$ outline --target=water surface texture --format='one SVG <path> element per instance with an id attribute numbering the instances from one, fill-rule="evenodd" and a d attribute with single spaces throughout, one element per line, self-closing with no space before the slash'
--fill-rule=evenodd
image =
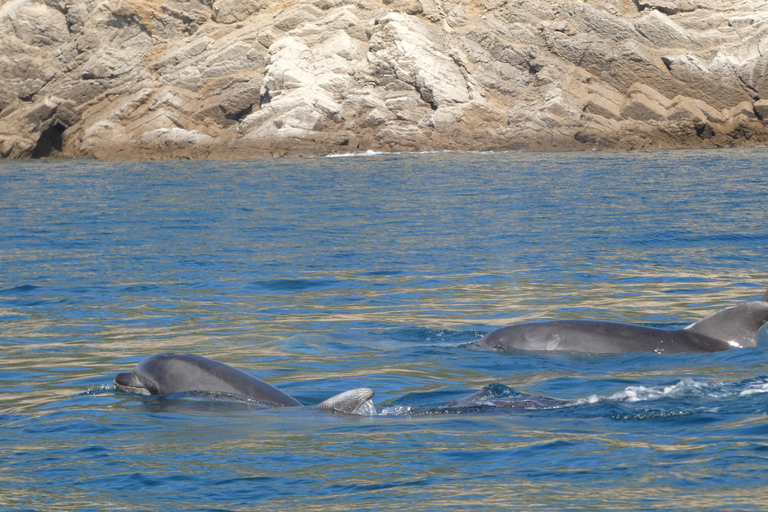
<path id="1" fill-rule="evenodd" d="M 0 162 L 0 508 L 13 511 L 338 510 L 765 510 L 768 493 L 768 355 L 764 346 L 703 355 L 498 353 L 473 350 L 470 344 L 497 327 L 528 320 L 592 318 L 676 329 L 740 301 L 759 299 L 768 288 L 768 149 L 631 153 L 545 153 L 374 155 L 318 159 L 227 162 L 101 163 L 88 161 Z M 234 403 L 187 397 L 141 397 L 116 391 L 111 384 L 116 372 L 130 369 L 145 356 L 164 351 L 188 351 L 236 366 L 276 385 L 309 406 L 352 387 L 372 386 L 378 414 L 370 418 L 332 415 L 305 408 L 257 411 Z M 502 407 L 440 408 L 496 382 L 500 389 L 574 401 L 567 406 L 525 410 Z"/>

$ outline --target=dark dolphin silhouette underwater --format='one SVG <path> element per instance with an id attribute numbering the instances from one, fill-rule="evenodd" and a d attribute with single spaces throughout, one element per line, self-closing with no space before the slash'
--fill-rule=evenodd
<path id="1" fill-rule="evenodd" d="M 115 387 L 120 391 L 145 395 L 167 395 L 181 393 L 194 393 L 245 400 L 259 408 L 297 407 L 304 405 L 291 396 L 275 387 L 243 371 L 230 366 L 198 355 L 179 353 L 162 353 L 147 357 L 138 363 L 132 371 L 118 373 L 114 380 Z M 349 414 L 370 415 L 376 412 L 371 400 L 375 392 L 369 388 L 356 388 L 334 396 L 313 407 L 322 411 Z"/>
<path id="2" fill-rule="evenodd" d="M 413 401 L 412 395 L 407 395 L 397 400 L 391 405 L 382 410 L 382 414 L 389 415 L 410 415 L 415 416 L 445 414 L 456 414 L 519 411 L 536 411 L 558 409 L 579 405 L 578 401 L 560 399 L 523 393 L 500 383 L 492 383 L 471 394 L 438 406 L 423 406 L 401 405 Z M 420 396 L 425 393 L 415 393 Z"/>
<path id="3" fill-rule="evenodd" d="M 679 330 L 667 330 L 636 325 L 590 320 L 571 320 L 528 322 L 501 328 L 486 335 L 475 343 L 475 347 L 502 351 L 522 350 L 527 351 L 564 351 L 596 353 L 654 352 L 663 354 L 716 352 L 739 347 L 755 347 L 758 343 L 758 332 L 768 321 L 768 291 L 759 301 L 747 302 L 722 310 Z"/>

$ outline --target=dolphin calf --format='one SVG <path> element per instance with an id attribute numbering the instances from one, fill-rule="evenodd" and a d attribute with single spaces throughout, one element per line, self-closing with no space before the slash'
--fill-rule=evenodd
<path id="1" fill-rule="evenodd" d="M 516 350 L 539 351 L 565 351 L 597 353 L 651 352 L 671 354 L 675 353 L 714 352 L 740 347 L 757 347 L 758 332 L 768 320 L 768 291 L 759 301 L 747 302 L 722 310 L 679 330 L 668 330 L 618 323 L 588 320 L 543 321 L 518 324 L 493 331 L 476 342 L 477 347 L 503 351 Z"/>
<path id="2" fill-rule="evenodd" d="M 146 395 L 159 395 L 192 392 L 224 395 L 256 403 L 264 408 L 294 407 L 303 406 L 299 401 L 275 387 L 245 372 L 219 362 L 198 355 L 179 353 L 161 353 L 146 358 L 139 362 L 132 371 L 118 373 L 114 380 L 115 387 L 121 391 Z M 313 407 L 323 411 L 362 415 L 371 415 L 376 413 L 371 399 L 375 393 L 371 388 L 357 388 L 334 396 Z"/>

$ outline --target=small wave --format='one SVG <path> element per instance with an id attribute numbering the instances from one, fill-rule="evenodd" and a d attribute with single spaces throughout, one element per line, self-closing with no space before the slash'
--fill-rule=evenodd
<path id="1" fill-rule="evenodd" d="M 742 390 L 738 395 L 743 397 L 755 395 L 764 393 L 768 393 L 768 379 L 760 381 L 752 382 L 748 385 L 746 389 Z"/>
<path id="2" fill-rule="evenodd" d="M 255 281 L 245 285 L 249 291 L 255 291 L 271 293 L 293 293 L 309 291 L 328 288 L 337 285 L 338 281 L 327 279 L 273 279 L 275 280 Z"/>
<path id="3" fill-rule="evenodd" d="M 653 387 L 641 386 L 630 386 L 621 391 L 608 396 L 593 395 L 574 401 L 574 405 L 581 405 L 601 403 L 625 403 L 650 402 L 665 399 L 722 399 L 734 397 L 743 397 L 757 394 L 768 393 L 768 376 L 728 383 L 724 382 L 704 382 L 689 378 L 685 378 L 674 384 Z"/>
<path id="4" fill-rule="evenodd" d="M 649 420 L 667 419 L 669 418 L 695 416 L 701 412 L 699 411 L 645 411 L 647 412 L 635 413 L 620 413 L 611 415 L 610 418 L 616 421 Z"/>
<path id="5" fill-rule="evenodd" d="M 115 392 L 116 388 L 113 383 L 108 384 L 104 384 L 93 386 L 89 386 L 85 391 L 72 395 L 73 397 L 94 395 L 98 395 L 102 394 Z"/>
<path id="6" fill-rule="evenodd" d="M 609 402 L 622 402 L 626 403 L 655 401 L 664 398 L 680 398 L 694 394 L 694 395 L 705 396 L 707 388 L 711 387 L 710 383 L 700 382 L 687 378 L 671 385 L 654 387 L 638 386 L 629 386 L 623 390 L 606 397 L 594 395 L 575 401 L 579 404 L 591 404 Z"/>
<path id="7" fill-rule="evenodd" d="M 378 414 L 372 401 L 369 399 L 358 407 L 352 414 L 361 416 L 372 417 Z"/>
<path id="8" fill-rule="evenodd" d="M 28 293 L 32 292 L 41 288 L 41 287 L 33 285 L 22 285 L 11 288 L 0 290 L 0 295 L 14 295 L 20 293 Z"/>
<path id="9" fill-rule="evenodd" d="M 385 154 L 385 152 L 379 151 L 374 151 L 370 149 L 364 152 L 352 152 L 335 154 L 331 154 L 326 156 L 328 158 L 342 158 L 347 157 L 368 156 L 372 156 Z"/>
<path id="10" fill-rule="evenodd" d="M 442 328 L 414 327 L 407 327 L 395 328 L 373 336 L 379 347 L 392 349 L 410 347 L 416 348 L 433 347 L 459 347 L 473 342 L 480 337 L 479 333 L 473 331 L 457 330 Z"/>
<path id="11" fill-rule="evenodd" d="M 378 415 L 383 416 L 404 416 L 413 414 L 415 408 L 408 406 L 393 406 L 391 407 L 384 407 L 379 411 Z"/>
<path id="12" fill-rule="evenodd" d="M 384 151 L 375 151 L 370 149 L 363 152 L 357 152 L 339 153 L 326 155 L 326 158 L 335 158 L 375 156 L 385 155 L 389 156 L 406 155 L 419 155 L 442 154 L 475 154 L 479 155 L 488 154 L 502 154 L 516 151 L 472 151 L 450 150 L 407 151 L 394 151 L 390 152 Z"/>

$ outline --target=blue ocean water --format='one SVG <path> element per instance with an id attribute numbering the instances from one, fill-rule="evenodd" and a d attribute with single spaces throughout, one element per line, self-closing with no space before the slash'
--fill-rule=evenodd
<path id="1" fill-rule="evenodd" d="M 219 162 L 102 163 L 91 161 L 0 161 L 0 509 L 16 511 L 207 510 L 765 510 L 768 481 L 768 356 L 765 346 L 708 354 L 668 355 L 634 353 L 617 355 L 499 353 L 474 350 L 470 344 L 497 327 L 527 320 L 592 318 L 676 329 L 740 301 L 759 299 L 768 288 L 768 149 L 609 153 L 385 154 L 332 158 Z M 354 386 L 375 388 L 376 417 L 327 415 L 309 408 L 255 411 L 225 401 L 134 396 L 113 389 L 114 374 L 131 368 L 145 356 L 164 351 L 189 351 L 242 368 L 311 405 Z M 440 408 L 495 382 L 522 393 L 573 401 L 566 407 L 525 410 L 497 407 L 415 414 L 411 411 Z"/>

